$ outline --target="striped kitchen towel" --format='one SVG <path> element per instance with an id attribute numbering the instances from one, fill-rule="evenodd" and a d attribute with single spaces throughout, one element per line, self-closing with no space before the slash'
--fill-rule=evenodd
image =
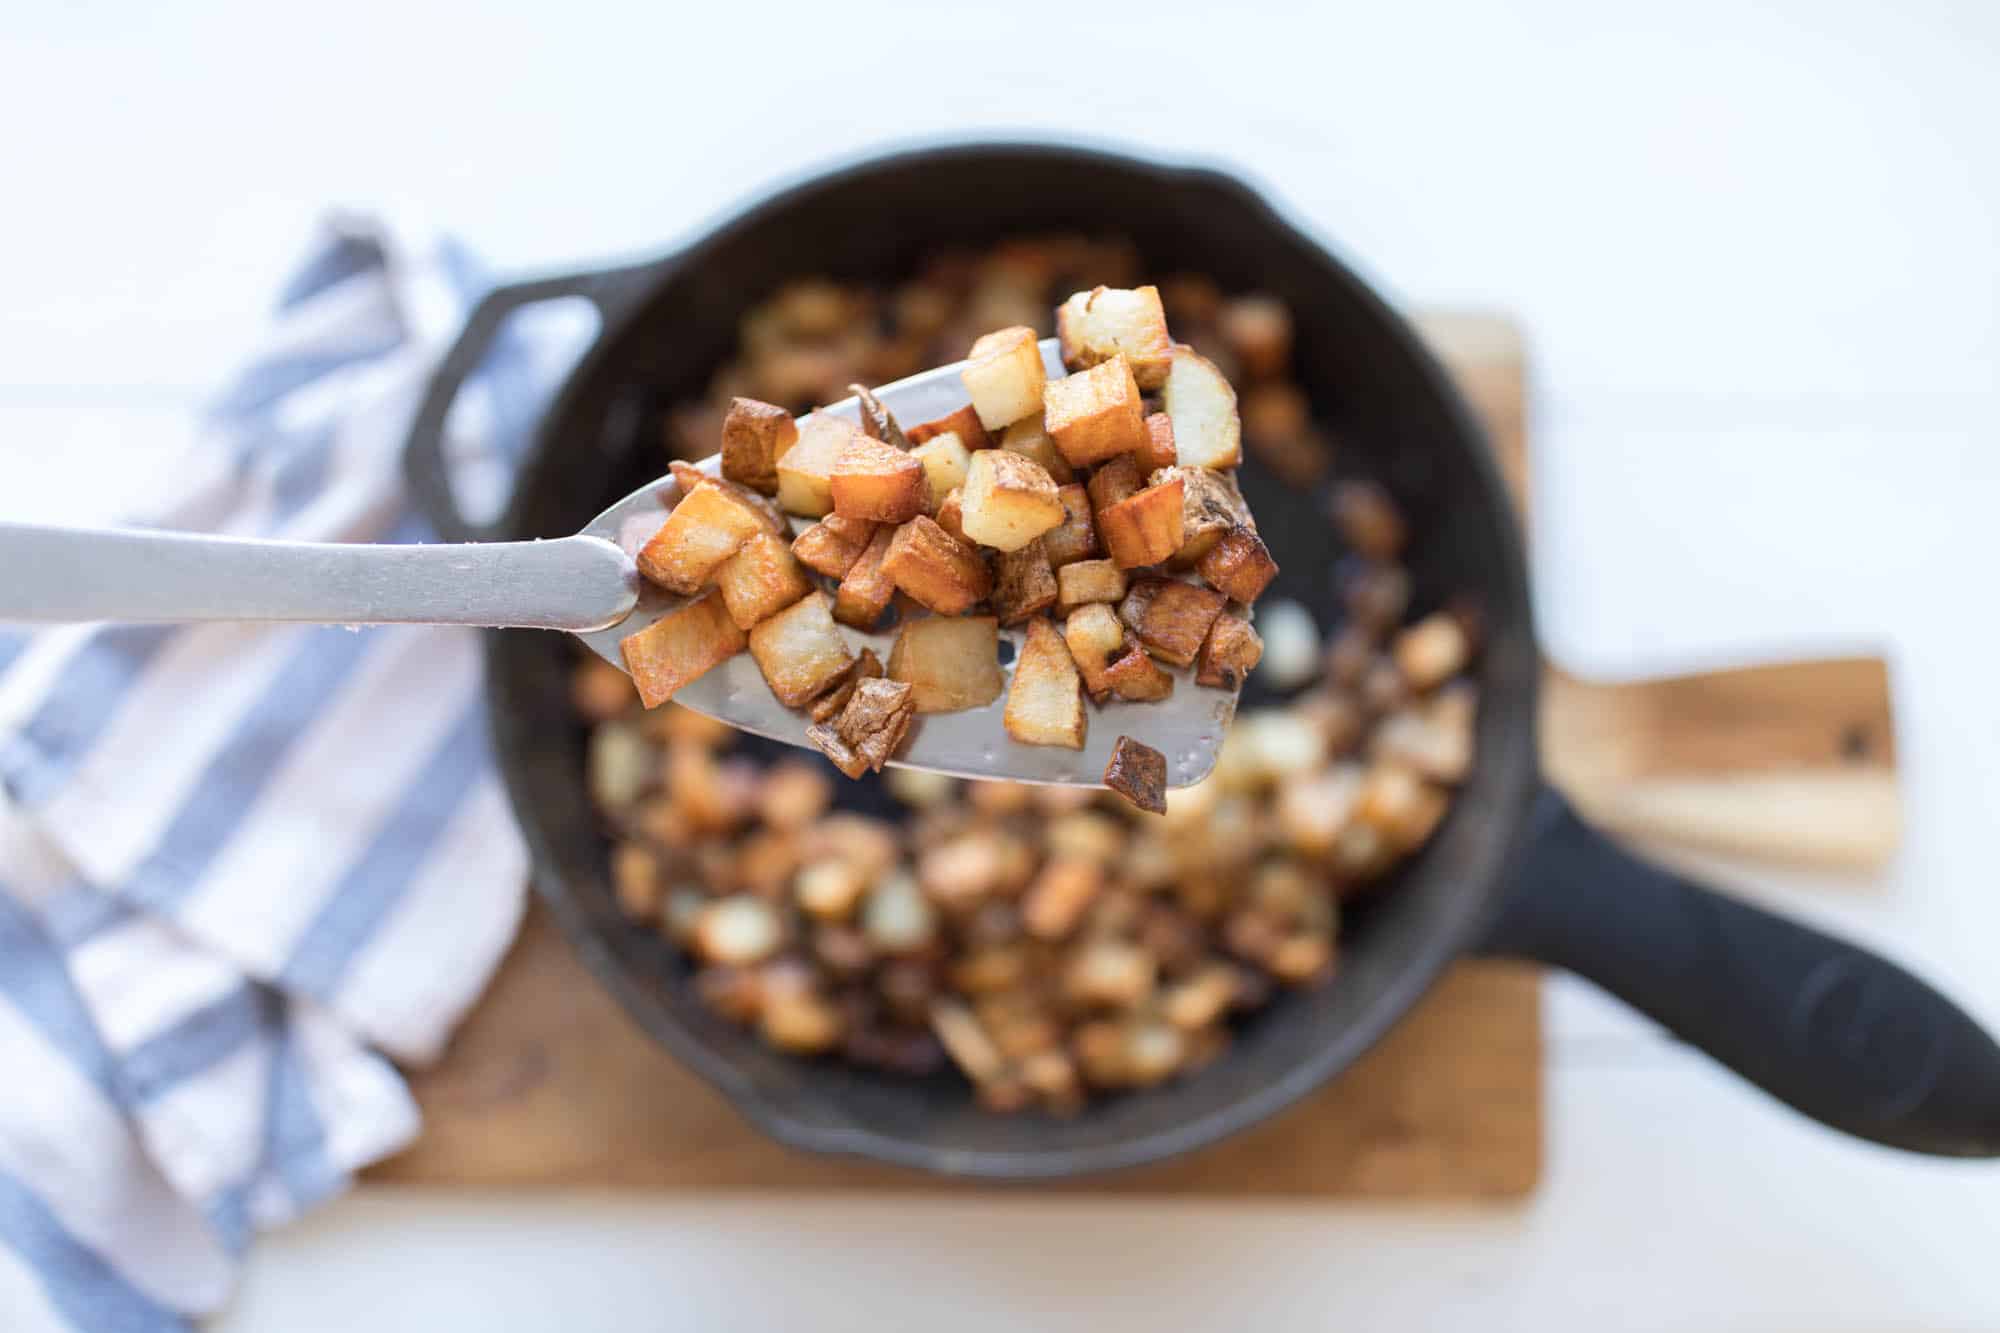
<path id="1" fill-rule="evenodd" d="M 74 627 L 0 635 L 0 1082 L 0 1329 L 173 1330 L 222 1303 L 249 1238 L 341 1189 L 357 1168 L 404 1145 L 418 1129 L 416 1109 L 392 1063 L 430 1060 L 497 964 L 522 912 L 526 857 L 488 758 L 475 631 L 404 627 L 365 629 L 223 625 Z M 459 247 L 353 218 L 334 219 L 281 296 L 265 348 L 214 407 L 154 506 L 135 523 L 310 540 L 408 542 L 432 536 L 403 495 L 399 445 L 430 370 L 485 282 Z M 510 326 L 453 413 L 451 455 L 488 476 L 507 465 L 574 341 Z"/>

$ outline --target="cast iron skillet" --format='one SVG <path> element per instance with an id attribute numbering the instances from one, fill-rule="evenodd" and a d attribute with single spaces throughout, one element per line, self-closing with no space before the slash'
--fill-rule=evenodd
<path id="1" fill-rule="evenodd" d="M 732 344 L 739 313 L 790 277 L 825 272 L 857 278 L 900 274 L 940 242 L 978 243 L 1025 230 L 1129 234 L 1152 272 L 1207 270 L 1226 286 L 1281 292 L 1297 312 L 1297 371 L 1319 417 L 1336 423 L 1346 469 L 1383 480 L 1410 514 L 1417 603 L 1470 590 L 1486 614 L 1477 766 L 1437 837 L 1385 890 L 1350 915 L 1335 983 L 1285 1000 L 1249 1024 L 1219 1064 L 1167 1088 L 1107 1100 L 1072 1120 L 981 1113 L 954 1079 L 909 1083 L 779 1055 L 697 1005 L 668 946 L 622 921 L 607 883 L 607 847 L 582 783 L 584 737 L 566 702 L 573 647 L 563 635 L 504 632 L 487 636 L 491 728 L 513 802 L 534 858 L 536 886 L 586 962 L 646 1030 L 720 1088 L 752 1120 L 784 1143 L 967 1176 L 1020 1179 L 1074 1175 L 1183 1153 L 1264 1118 L 1350 1065 L 1410 1008 L 1451 960 L 1467 952 L 1523 956 L 1580 972 L 1807 1115 L 1859 1137 L 1921 1152 L 1972 1157 L 2000 1154 L 2000 1050 L 1961 1010 L 1892 963 L 1699 886 L 1635 857 L 1585 826 L 1538 774 L 1535 735 L 1539 665 L 1519 530 L 1479 430 L 1439 368 L 1403 323 L 1356 276 L 1241 183 L 1225 174 L 1070 146 L 993 143 L 908 151 L 842 167 L 780 191 L 662 260 L 500 287 L 484 299 L 440 369 L 410 437 L 410 483 L 448 539 L 564 536 L 660 468 L 659 410 L 699 391 Z M 604 329 L 542 421 L 503 522 L 483 530 L 459 517 L 439 462 L 444 412 L 504 317 L 530 302 L 578 294 L 599 305 Z M 1245 487 L 1284 572 L 1276 593 L 1304 600 L 1331 624 L 1333 546 L 1317 504 L 1246 467 Z M 862 783 L 843 799 L 880 806 L 881 791 Z"/>

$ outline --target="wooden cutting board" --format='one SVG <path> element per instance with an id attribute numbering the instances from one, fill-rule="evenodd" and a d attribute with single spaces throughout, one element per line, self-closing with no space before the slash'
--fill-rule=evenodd
<path id="1" fill-rule="evenodd" d="M 412 1078 L 426 1128 L 413 1148 L 366 1173 L 369 1180 L 411 1184 L 735 1190 L 963 1190 L 969 1187 L 908 1172 L 793 1152 L 770 1143 L 634 1027 L 576 961 L 544 913 L 535 907 L 491 988 L 438 1065 Z M 1807 664 L 1603 688 L 1552 671 L 1544 720 L 1545 762 L 1588 810 L 1624 828 L 1807 860 L 1865 864 L 1894 844 L 1894 754 L 1885 673 L 1878 661 Z M 1076 1192 L 1198 1196 L 1445 1199 L 1518 1197 L 1538 1182 L 1544 1138 L 1538 972 L 1522 965 L 1473 961 L 1458 965 L 1394 1032 L 1342 1077 L 1267 1124 L 1183 1159 L 1055 1188 Z M 1527 468 L 1524 353 L 1512 323 L 1489 315 L 1437 314 L 1419 320 L 1483 417 L 1525 513 Z M 1740 799 L 1747 785 L 1786 792 L 1776 819 Z M 1828 838 L 1820 819 L 1842 802 L 1849 830 Z"/>

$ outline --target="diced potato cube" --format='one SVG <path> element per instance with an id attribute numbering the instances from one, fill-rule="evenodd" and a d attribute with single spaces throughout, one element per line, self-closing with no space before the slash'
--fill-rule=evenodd
<path id="1" fill-rule="evenodd" d="M 636 557 L 639 570 L 647 579 L 680 595 L 691 595 L 700 590 L 714 572 L 753 535 L 765 530 L 756 513 L 720 483 L 706 478 L 673 511 Z"/>
<path id="2" fill-rule="evenodd" d="M 921 714 L 981 707 L 998 698 L 1005 683 L 998 662 L 998 621 L 988 617 L 932 617 L 906 620 L 900 627 L 888 664 L 888 678 L 910 684 L 916 711 Z"/>
<path id="3" fill-rule="evenodd" d="M 1351 547 L 1372 561 L 1392 562 L 1401 555 L 1407 536 L 1407 528 L 1399 508 L 1385 488 L 1371 481 L 1348 481 L 1335 487 L 1330 509 L 1336 528 Z"/>
<path id="4" fill-rule="evenodd" d="M 879 772 L 900 746 L 914 717 L 911 686 L 905 683 L 876 678 L 860 681 L 850 701 L 834 724 L 840 738 L 860 756 L 872 771 Z"/>
<path id="5" fill-rule="evenodd" d="M 1226 612 L 1215 619 L 1199 653 L 1196 679 L 1198 685 L 1234 690 L 1239 689 L 1262 658 L 1264 644 L 1247 619 Z"/>
<path id="6" fill-rule="evenodd" d="M 874 522 L 830 514 L 802 532 L 792 544 L 792 554 L 809 568 L 834 580 L 843 578 L 870 543 L 876 529 Z"/>
<path id="7" fill-rule="evenodd" d="M 842 738 L 833 724 L 816 722 L 806 728 L 806 739 L 832 762 L 836 768 L 850 779 L 859 779 L 869 771 L 869 762 Z"/>
<path id="8" fill-rule="evenodd" d="M 1043 539 L 1037 539 L 1017 551 L 1002 553 L 997 560 L 993 599 L 994 607 L 1003 626 L 1016 624 L 1049 608 L 1056 600 L 1057 582 L 1043 546 Z"/>
<path id="9" fill-rule="evenodd" d="M 1212 550 L 1198 562 L 1197 569 L 1209 584 L 1232 599 L 1247 605 L 1255 601 L 1277 575 L 1278 568 L 1260 537 L 1249 527 L 1239 527 L 1222 537 Z"/>
<path id="10" fill-rule="evenodd" d="M 783 941 L 784 931 L 782 919 L 771 903 L 750 895 L 738 895 L 713 902 L 695 923 L 693 946 L 705 962 L 740 965 L 755 963 L 777 952 Z"/>
<path id="11" fill-rule="evenodd" d="M 1041 870 L 1022 901 L 1021 920 L 1030 935 L 1043 940 L 1061 940 L 1073 931 L 1105 883 L 1105 867 L 1095 860 L 1075 857 L 1053 857 Z"/>
<path id="12" fill-rule="evenodd" d="M 1116 742 L 1113 754 L 1104 773 L 1105 785 L 1139 809 L 1154 814 L 1164 814 L 1166 810 L 1166 762 L 1163 753 L 1122 734 Z"/>
<path id="13" fill-rule="evenodd" d="M 910 456 L 916 459 L 923 469 L 928 488 L 929 510 L 935 512 L 951 492 L 964 484 L 970 466 L 970 452 L 955 432 L 944 432 L 915 447 Z"/>
<path id="14" fill-rule="evenodd" d="M 947 433 L 955 434 L 968 451 L 992 447 L 994 443 L 981 423 L 975 408 L 969 404 L 947 416 L 909 428 L 906 433 L 912 445 L 920 445 L 940 435 Z"/>
<path id="15" fill-rule="evenodd" d="M 979 1086 L 1001 1079 L 1006 1072 L 1006 1060 L 972 1012 L 960 1002 L 940 999 L 932 1005 L 931 1016 L 932 1031 L 953 1061 L 969 1080 Z"/>
<path id="16" fill-rule="evenodd" d="M 1004 450 L 985 450 L 974 454 L 961 496 L 963 529 L 969 540 L 1004 551 L 1017 550 L 1064 521 L 1066 512 L 1055 484 L 1046 471 L 1027 458 Z"/>
<path id="17" fill-rule="evenodd" d="M 676 691 L 745 647 L 745 634 L 729 616 L 719 593 L 711 591 L 620 642 L 621 652 L 645 707 L 654 708 L 667 701 Z"/>
<path id="18" fill-rule="evenodd" d="M 778 502 L 785 511 L 807 517 L 821 517 L 833 511 L 832 476 L 843 452 L 852 440 L 866 437 L 850 422 L 815 411 L 799 427 L 798 441 L 777 461 Z"/>
<path id="19" fill-rule="evenodd" d="M 735 397 L 723 419 L 721 438 L 721 470 L 724 477 L 767 495 L 775 494 L 778 488 L 777 461 L 797 442 L 798 429 L 790 413 L 781 407 L 745 397 Z"/>
<path id="20" fill-rule="evenodd" d="M 1015 326 L 990 333 L 973 343 L 962 377 L 983 427 L 992 432 L 1041 410 L 1046 374 L 1034 329 L 1024 326 Z"/>
<path id="21" fill-rule="evenodd" d="M 831 615 L 831 605 L 823 592 L 816 591 L 756 626 L 749 634 L 749 649 L 777 698 L 789 708 L 806 704 L 840 677 L 855 660 Z"/>
<path id="22" fill-rule="evenodd" d="M 1093 699 L 1101 702 L 1110 695 L 1112 686 L 1104 675 L 1111 663 L 1122 653 L 1124 646 L 1124 630 L 1117 617 L 1108 605 L 1092 603 L 1077 608 L 1066 617 L 1064 631 L 1065 641 Z"/>
<path id="23" fill-rule="evenodd" d="M 1171 418 L 1165 412 L 1155 412 L 1145 417 L 1144 424 L 1146 435 L 1145 443 L 1136 451 L 1144 468 L 1148 471 L 1174 466 L 1177 461 Z"/>
<path id="24" fill-rule="evenodd" d="M 710 477 L 696 466 L 675 458 L 668 465 L 679 495 L 684 497 L 705 482 L 719 486 L 744 505 L 759 520 L 763 527 L 774 535 L 789 536 L 789 529 L 785 513 L 775 501 L 749 487 L 723 477 Z"/>
<path id="25" fill-rule="evenodd" d="M 1458 619 L 1447 612 L 1436 612 L 1404 630 L 1397 636 L 1392 647 L 1392 655 L 1404 678 L 1419 692 L 1427 692 L 1462 670 L 1470 659 L 1470 641 Z"/>
<path id="26" fill-rule="evenodd" d="M 1357 765 L 1340 762 L 1321 772 L 1293 775 L 1278 785 L 1276 812 L 1278 829 L 1289 849 L 1303 856 L 1318 858 L 1330 855 L 1355 814 L 1363 787 L 1363 772 Z"/>
<path id="27" fill-rule="evenodd" d="M 1118 697 L 1134 702 L 1155 702 L 1169 697 L 1173 693 L 1174 679 L 1156 663 L 1143 646 L 1134 644 L 1105 669 L 1103 678 Z"/>
<path id="28" fill-rule="evenodd" d="M 1078 670 L 1061 635 L 1050 620 L 1040 617 L 1028 623 L 1027 636 L 1015 669 L 1004 713 L 1004 726 L 1009 736 L 1023 744 L 1061 746 L 1079 749 L 1084 745 L 1087 722 Z"/>
<path id="29" fill-rule="evenodd" d="M 858 434 L 850 438 L 836 462 L 830 480 L 831 498 L 836 515 L 884 523 L 902 523 L 926 510 L 929 495 L 924 465 L 917 458 L 882 441 Z"/>
<path id="30" fill-rule="evenodd" d="M 861 680 L 882 677 L 884 673 L 882 664 L 871 647 L 864 647 L 855 663 L 846 674 L 844 678 L 813 702 L 808 711 L 813 722 L 830 722 L 843 711 Z M 838 620 L 838 607 L 835 613 Z"/>
<path id="31" fill-rule="evenodd" d="M 853 563 L 838 587 L 833 614 L 838 621 L 864 630 L 872 628 L 887 608 L 895 592 L 895 584 L 882 567 L 897 530 L 887 525 L 877 525 L 869 545 Z"/>
<path id="32" fill-rule="evenodd" d="M 1267 378 L 1283 374 L 1289 359 L 1292 337 L 1292 317 L 1285 304 L 1273 296 L 1251 295 L 1230 300 L 1220 313 L 1220 331 L 1224 340 L 1241 364 L 1245 373 L 1252 378 Z"/>
<path id="33" fill-rule="evenodd" d="M 1074 471 L 1046 430 L 1042 413 L 1012 424 L 1002 434 L 999 447 L 1028 458 L 1040 465 L 1060 485 L 1070 484 L 1075 478 Z"/>
<path id="34" fill-rule="evenodd" d="M 745 542 L 741 549 L 718 568 L 715 580 L 731 618 L 745 631 L 814 590 L 810 577 L 782 539 L 761 531 Z"/>
<path id="35" fill-rule="evenodd" d="M 1135 583 L 1118 610 L 1121 621 L 1153 652 L 1174 667 L 1190 666 L 1217 616 L 1228 602 L 1220 592 L 1172 579 L 1148 578 Z"/>
<path id="36" fill-rule="evenodd" d="M 1146 488 L 1098 512 L 1097 522 L 1102 541 L 1112 560 L 1122 568 L 1133 568 L 1160 563 L 1176 552 L 1182 545 L 1184 517 L 1184 482 L 1177 476 L 1170 481 Z"/>
<path id="37" fill-rule="evenodd" d="M 1377 831 L 1394 849 L 1412 851 L 1426 841 L 1448 811 L 1449 795 L 1411 771 L 1393 764 L 1376 763 L 1368 769 L 1355 810 L 1355 819 Z"/>
<path id="38" fill-rule="evenodd" d="M 1127 577 L 1113 560 L 1100 559 L 1074 562 L 1056 571 L 1058 614 L 1065 618 L 1078 607 L 1090 603 L 1117 603 L 1127 592 Z"/>
<path id="39" fill-rule="evenodd" d="M 1205 358 L 1186 346 L 1176 346 L 1162 396 L 1163 405 L 1172 422 L 1177 461 L 1184 466 L 1233 467 L 1241 463 L 1240 427 L 1234 390 L 1220 371 Z"/>
<path id="40" fill-rule="evenodd" d="M 1099 515 L 1106 509 L 1136 493 L 1147 485 L 1146 475 L 1135 455 L 1122 455 L 1107 462 L 1092 474 L 1087 485 L 1087 493 L 1093 511 Z"/>
<path id="41" fill-rule="evenodd" d="M 1434 697 L 1417 707 L 1393 713 L 1382 719 L 1368 737 L 1371 756 L 1405 766 L 1436 782 L 1454 785 L 1463 781 L 1472 766 L 1477 705 L 1477 690 L 1468 682 L 1457 682 L 1439 691 Z"/>
<path id="42" fill-rule="evenodd" d="M 1058 568 L 1074 562 L 1095 557 L 1100 552 L 1093 513 L 1085 485 L 1073 484 L 1059 486 L 1058 496 L 1064 508 L 1064 521 L 1043 535 L 1041 539 L 1052 568 Z"/>
<path id="43" fill-rule="evenodd" d="M 1249 511 L 1230 474 L 1203 467 L 1173 467 L 1156 471 L 1149 476 L 1150 483 L 1157 485 L 1177 476 L 1184 484 L 1183 544 L 1175 554 L 1175 567 L 1192 568 L 1227 533 L 1237 527 L 1254 527 Z"/>
<path id="44" fill-rule="evenodd" d="M 949 535 L 932 520 L 919 515 L 896 529 L 883 561 L 882 573 L 904 592 L 926 608 L 943 615 L 957 615 L 987 596 L 992 589 L 992 578 L 981 555 L 969 545 Z"/>
<path id="45" fill-rule="evenodd" d="M 1142 397 L 1124 357 L 1115 356 L 1091 369 L 1049 382 L 1044 390 L 1043 417 L 1047 431 L 1066 460 L 1074 467 L 1089 466 L 1146 445 Z"/>
<path id="46" fill-rule="evenodd" d="M 939 504 L 935 520 L 943 530 L 963 541 L 969 541 L 963 530 L 963 492 L 961 486 L 949 492 Z"/>
<path id="47" fill-rule="evenodd" d="M 1064 362 L 1072 371 L 1092 367 L 1122 354 L 1130 366 L 1140 388 L 1155 391 L 1164 383 L 1170 363 L 1172 345 L 1158 290 L 1151 285 L 1131 289 L 1116 289 L 1099 286 L 1088 292 L 1076 292 L 1057 308 L 1056 321 Z"/>

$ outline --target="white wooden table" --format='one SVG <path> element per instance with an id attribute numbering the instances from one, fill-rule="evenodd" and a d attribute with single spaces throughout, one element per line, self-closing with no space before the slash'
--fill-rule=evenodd
<path id="1" fill-rule="evenodd" d="M 0 515 L 84 519 L 141 485 L 193 402 L 249 341 L 271 289 L 325 202 L 405 206 L 455 230 L 507 270 L 659 247 L 772 177 L 887 138 L 988 128 L 1090 133 L 1242 163 L 1406 302 L 1496 305 L 1523 317 L 1538 366 L 1535 582 L 1548 645 L 1570 667 L 1617 674 L 1869 642 L 1893 650 L 1910 807 L 1904 856 L 1879 882 L 1843 883 L 1705 866 L 1743 892 L 1879 943 L 2000 1025 L 2000 892 L 1992 827 L 2000 735 L 1991 590 L 2000 504 L 2000 10 L 1987 3 L 1685 3 L 1618 15 L 1600 3 L 1314 6 L 1221 23 L 1223 7 L 1158 0 L 1146 7 L 892 6 L 489 4 L 461 14 L 358 0 L 339 6 L 20 6 L 0 26 Z M 1546 1186 L 1525 1208 L 1159 1206 L 1155 1204 L 733 1201 L 361 1192 L 258 1247 L 227 1329 L 859 1328 L 930 1324 L 962 1330 L 1378 1327 L 1993 1326 L 2000 1284 L 1989 1278 L 2000 1169 L 1926 1162 L 1843 1142 L 1771 1106 L 1575 983 L 1551 982 L 1551 1138 Z"/>

